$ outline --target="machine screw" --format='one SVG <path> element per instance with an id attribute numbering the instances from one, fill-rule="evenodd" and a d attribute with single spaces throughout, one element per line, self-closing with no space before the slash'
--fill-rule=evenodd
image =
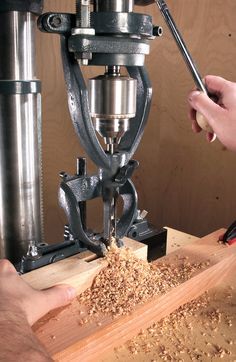
<path id="1" fill-rule="evenodd" d="M 59 176 L 63 179 L 64 179 L 68 176 L 66 172 L 65 171 L 61 171 L 59 174 Z"/>
<path id="2" fill-rule="evenodd" d="M 62 22 L 61 18 L 57 15 L 58 16 L 55 16 L 51 17 L 49 21 L 50 25 L 54 28 L 57 28 L 61 26 Z"/>
<path id="3" fill-rule="evenodd" d="M 95 35 L 95 31 L 92 27 L 91 29 L 90 20 L 90 0 L 76 0 L 76 27 L 72 29 L 72 35 Z M 79 63 L 79 64 L 84 65 L 88 65 L 88 61 L 92 59 L 92 53 L 88 52 L 84 52 L 82 53 L 75 53 L 75 56 Z"/>
<path id="4" fill-rule="evenodd" d="M 89 28 L 90 26 L 90 0 L 76 0 L 76 27 L 79 28 Z"/>

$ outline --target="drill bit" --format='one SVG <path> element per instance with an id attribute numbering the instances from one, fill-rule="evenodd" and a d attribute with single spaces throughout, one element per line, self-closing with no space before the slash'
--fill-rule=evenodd
<path id="1" fill-rule="evenodd" d="M 108 219 L 109 217 L 108 224 L 108 238 L 107 243 L 110 247 L 113 243 L 116 243 L 117 237 L 116 232 L 117 212 L 116 214 L 117 195 L 116 190 L 111 190 L 111 194 L 109 195 L 108 204 L 109 202 L 108 211 Z M 107 152 L 111 155 L 113 155 L 115 147 L 114 149 L 114 145 L 115 146 L 113 143 L 107 145 Z"/>
<path id="2" fill-rule="evenodd" d="M 110 223 L 109 240 L 109 245 L 112 245 L 115 241 L 116 243 L 116 197 L 115 194 L 112 198 L 111 203 L 111 215 Z"/>

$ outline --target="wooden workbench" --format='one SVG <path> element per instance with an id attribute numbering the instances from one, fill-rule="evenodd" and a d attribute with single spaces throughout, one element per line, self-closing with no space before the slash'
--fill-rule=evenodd
<path id="1" fill-rule="evenodd" d="M 207 261 L 209 266 L 206 270 L 200 271 L 192 278 L 164 295 L 142 305 L 137 307 L 131 316 L 124 316 L 112 321 L 112 318 L 103 316 L 98 323 L 89 323 L 85 325 L 80 324 L 80 307 L 76 306 L 67 308 L 58 314 L 54 314 L 39 322 L 34 328 L 37 335 L 49 351 L 56 361 L 79 361 L 97 361 L 100 354 L 108 353 L 113 347 L 122 344 L 137 334 L 141 328 L 146 328 L 155 321 L 159 320 L 174 311 L 181 305 L 199 296 L 211 287 L 215 286 L 219 281 L 236 267 L 236 247 L 233 246 L 228 248 L 217 243 L 218 236 L 224 231 L 221 230 L 205 238 L 199 240 L 190 235 L 175 231 L 169 228 L 168 242 L 168 250 L 173 249 L 179 249 L 164 258 L 174 266 L 176 262 L 176 256 L 183 258 L 188 257 L 192 262 Z M 181 243 L 184 247 L 180 248 Z M 86 315 L 86 311 L 82 312 Z"/>

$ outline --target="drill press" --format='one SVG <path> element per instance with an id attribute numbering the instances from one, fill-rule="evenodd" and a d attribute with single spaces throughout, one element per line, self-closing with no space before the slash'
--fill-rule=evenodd
<path id="1" fill-rule="evenodd" d="M 46 246 L 31 240 L 27 254 L 23 256 L 20 265 L 21 272 L 25 272 L 84 250 L 88 249 L 103 257 L 112 243 L 122 246 L 122 238 L 127 235 L 140 240 L 151 239 L 159 234 L 147 221 L 139 210 L 136 190 L 130 178 L 139 163 L 132 159 L 142 137 L 150 108 L 152 89 L 144 65 L 145 57 L 149 52 L 149 40 L 161 34 L 161 28 L 153 26 L 151 16 L 133 12 L 134 0 L 94 0 L 92 12 L 90 0 L 76 0 L 76 14 L 60 13 L 45 13 L 38 18 L 38 26 L 42 32 L 59 34 L 61 39 L 61 52 L 70 113 L 75 130 L 86 153 L 98 168 L 97 175 L 87 175 L 85 158 L 78 158 L 75 176 L 62 172 L 59 193 L 59 202 L 66 214 L 69 223 L 65 228 L 64 242 Z M 88 229 L 86 223 L 86 201 L 96 198 L 102 198 L 104 207 L 103 218 L 103 232 L 98 234 Z M 97 66 L 103 71 L 99 76 L 89 80 L 87 88 L 82 71 L 82 66 Z M 160 255 L 165 252 L 166 231 L 161 230 Z M 116 206 L 119 196 L 123 201 L 123 209 L 118 219 Z"/>

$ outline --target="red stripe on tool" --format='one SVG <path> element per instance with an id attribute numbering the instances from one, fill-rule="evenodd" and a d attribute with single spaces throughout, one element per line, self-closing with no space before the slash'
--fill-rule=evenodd
<path id="1" fill-rule="evenodd" d="M 227 241 L 228 244 L 231 245 L 236 243 L 236 237 L 232 239 Z"/>

